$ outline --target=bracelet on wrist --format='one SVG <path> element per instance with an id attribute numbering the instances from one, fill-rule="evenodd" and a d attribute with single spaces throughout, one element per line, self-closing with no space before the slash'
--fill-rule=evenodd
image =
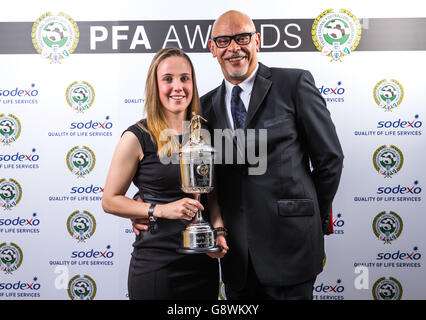
<path id="1" fill-rule="evenodd" d="M 216 227 L 218 228 L 214 228 L 214 230 L 217 236 L 222 235 L 226 237 L 228 234 L 228 230 L 224 227 Z"/>
<path id="2" fill-rule="evenodd" d="M 149 223 L 148 221 L 149 231 L 152 233 L 150 234 L 154 234 L 156 230 L 155 231 L 156 219 L 153 214 L 154 213 L 154 209 L 156 205 L 156 204 L 151 203 L 149 208 L 148 211 L 148 217 Z"/>

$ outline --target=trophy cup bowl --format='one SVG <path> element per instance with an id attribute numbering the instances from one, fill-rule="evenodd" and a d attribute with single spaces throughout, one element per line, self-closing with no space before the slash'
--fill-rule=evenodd
<path id="1" fill-rule="evenodd" d="M 192 139 L 181 149 L 179 156 L 181 175 L 181 183 L 182 190 L 186 193 L 193 194 L 195 199 L 199 199 L 200 194 L 205 194 L 211 192 L 214 187 L 214 162 L 215 152 L 213 148 L 202 140 Z M 218 252 L 222 250 L 221 246 L 216 246 L 216 239 L 214 230 L 209 223 L 205 221 L 200 210 L 198 210 L 197 214 L 192 222 L 186 228 L 182 233 L 183 240 L 181 248 L 177 249 L 178 253 L 194 254 L 199 253 Z"/>

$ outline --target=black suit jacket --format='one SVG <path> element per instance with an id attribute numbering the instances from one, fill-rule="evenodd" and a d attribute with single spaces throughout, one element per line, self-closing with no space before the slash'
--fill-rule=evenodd
<path id="1" fill-rule="evenodd" d="M 216 166 L 216 190 L 225 226 L 230 231 L 227 240 L 230 249 L 221 262 L 224 282 L 235 290 L 241 289 L 245 284 L 249 254 L 258 277 L 263 285 L 280 286 L 295 284 L 311 279 L 321 271 L 324 255 L 324 244 L 323 237 L 330 223 L 330 213 L 333 199 L 338 187 L 342 168 L 343 154 L 334 126 L 324 100 L 315 85 L 313 77 L 308 71 L 295 69 L 269 68 L 260 63 L 253 88 L 247 114 L 246 129 L 267 129 L 267 142 L 266 171 L 260 175 L 250 175 L 248 170 L 255 168 L 255 164 L 237 164 L 236 160 L 231 164 L 221 164 Z M 226 86 L 223 84 L 201 98 L 203 113 L 211 130 L 229 128 L 224 99 Z M 259 150 L 259 134 L 254 138 L 246 142 L 245 150 L 250 144 Z M 234 137 L 234 156 L 236 153 L 236 145 Z"/>

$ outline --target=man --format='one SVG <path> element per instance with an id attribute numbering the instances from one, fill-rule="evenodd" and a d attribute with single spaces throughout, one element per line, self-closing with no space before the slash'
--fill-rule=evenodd
<path id="1" fill-rule="evenodd" d="M 228 11 L 220 16 L 213 25 L 209 47 L 212 54 L 218 61 L 225 79 L 221 85 L 201 98 L 203 113 L 211 130 L 232 130 L 247 133 L 251 130 L 256 132 L 256 137 L 241 142 L 241 134 L 232 140 L 240 140 L 233 144 L 233 155 L 246 156 L 250 150 L 266 150 L 267 154 L 259 156 L 266 161 L 265 167 L 258 171 L 248 160 L 243 163 L 233 156 L 232 164 L 225 160 L 227 150 L 222 150 L 222 164 L 216 167 L 216 192 L 224 223 L 228 231 L 227 242 L 229 250 L 221 261 L 222 273 L 227 299 L 312 299 L 313 287 L 317 274 L 321 272 L 324 255 L 324 234 L 329 233 L 331 205 L 339 183 L 343 159 L 341 147 L 325 103 L 314 83 L 312 76 L 308 71 L 293 69 L 269 68 L 258 62 L 257 56 L 260 46 L 260 34 L 256 33 L 254 24 L 248 16 L 238 11 Z M 266 129 L 266 139 L 259 133 L 261 129 Z M 226 142 L 221 145 L 226 149 Z"/>
<path id="2" fill-rule="evenodd" d="M 257 56 L 260 46 L 260 34 L 256 33 L 254 24 L 249 17 L 239 11 L 228 11 L 220 16 L 213 25 L 209 47 L 212 54 L 218 61 L 225 79 L 221 85 L 201 98 L 203 114 L 212 129 L 267 130 L 267 140 L 262 142 L 260 138 L 246 141 L 245 148 L 263 149 L 257 144 L 267 143 L 266 171 L 260 175 L 250 174 L 253 164 L 225 164 L 217 166 L 216 191 L 225 226 L 228 230 L 227 242 L 230 250 L 221 261 L 227 299 L 312 299 L 312 289 L 317 274 L 321 272 L 324 255 L 323 235 L 328 232 L 332 202 L 340 180 L 343 158 L 341 147 L 328 111 L 310 73 L 304 70 L 269 68 L 258 62 Z M 239 94 L 233 94 L 233 87 L 238 85 L 241 89 Z M 309 161 L 313 168 L 311 173 Z"/>

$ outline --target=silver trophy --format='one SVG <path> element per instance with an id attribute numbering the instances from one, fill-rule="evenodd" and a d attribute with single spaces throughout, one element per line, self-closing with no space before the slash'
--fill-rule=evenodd
<path id="1" fill-rule="evenodd" d="M 201 120 L 207 121 L 200 116 L 194 113 L 190 123 L 190 130 L 189 141 L 181 148 L 180 155 L 181 183 L 183 192 L 193 194 L 195 199 L 198 200 L 201 193 L 210 193 L 214 187 L 214 162 L 215 152 L 213 148 L 201 138 Z M 222 250 L 221 246 L 216 246 L 216 239 L 214 231 L 209 223 L 205 221 L 200 210 L 198 210 L 197 214 L 191 222 L 182 233 L 183 239 L 182 247 L 176 250 L 179 252 L 188 254 L 214 252 L 218 252 Z"/>

